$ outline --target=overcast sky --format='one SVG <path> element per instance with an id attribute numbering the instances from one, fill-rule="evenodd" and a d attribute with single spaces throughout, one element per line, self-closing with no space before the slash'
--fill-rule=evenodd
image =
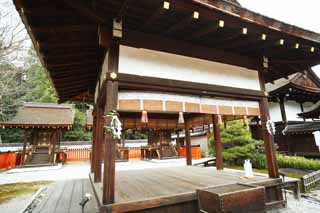
<path id="1" fill-rule="evenodd" d="M 299 27 L 320 33 L 320 0 L 238 0 L 241 5 L 246 8 L 262 14 Z M 314 67 L 314 69 L 320 77 L 320 66 Z"/>

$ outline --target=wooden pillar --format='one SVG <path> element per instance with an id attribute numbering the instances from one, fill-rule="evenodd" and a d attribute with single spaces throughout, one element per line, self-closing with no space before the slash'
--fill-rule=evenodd
<path id="1" fill-rule="evenodd" d="M 27 140 L 27 131 L 25 128 L 24 133 L 24 138 L 23 147 L 20 163 L 20 165 L 24 165 L 24 161 L 26 152 Z"/>
<path id="2" fill-rule="evenodd" d="M 213 125 L 214 141 L 214 145 L 216 156 L 216 169 L 219 170 L 223 170 L 223 158 L 222 153 L 223 147 L 221 142 L 220 129 L 219 119 L 218 115 L 213 115 Z"/>
<path id="3" fill-rule="evenodd" d="M 95 170 L 94 169 L 96 160 L 95 162 L 96 153 L 97 155 L 96 148 L 97 141 L 96 138 L 97 122 L 97 112 L 96 107 L 92 112 L 93 123 L 92 130 L 92 146 L 91 151 L 92 149 L 91 154 L 91 172 L 92 174 Z"/>
<path id="4" fill-rule="evenodd" d="M 271 178 L 279 178 L 279 174 L 278 167 L 276 159 L 276 151 L 275 149 L 273 137 L 268 133 L 266 126 L 266 124 L 269 118 L 269 112 L 267 94 L 266 95 L 266 96 L 262 98 L 259 102 L 260 113 L 261 119 L 261 124 L 262 134 L 264 142 L 265 151 L 266 157 L 269 176 Z M 261 91 L 266 92 L 265 85 L 264 69 L 262 69 L 258 71 L 259 77 L 259 81 L 261 89 Z"/>
<path id="5" fill-rule="evenodd" d="M 58 130 L 54 129 L 56 130 L 53 130 L 52 138 L 51 142 L 52 142 L 51 159 L 51 163 L 55 163 L 54 162 L 55 149 L 58 138 Z"/>
<path id="6" fill-rule="evenodd" d="M 285 102 L 283 97 L 281 97 L 279 102 L 281 114 L 282 120 L 284 125 L 286 126 L 287 124 L 287 119 L 286 114 L 285 105 L 284 101 Z"/>
<path id="7" fill-rule="evenodd" d="M 186 120 L 185 123 L 185 143 L 186 147 L 185 145 L 186 151 L 186 163 L 188 166 L 192 165 L 192 161 L 191 146 L 190 128 L 190 121 Z"/>
<path id="8" fill-rule="evenodd" d="M 102 150 L 103 140 L 102 142 L 103 136 L 103 121 L 102 117 L 103 115 L 103 111 L 101 108 L 97 108 L 96 128 L 96 143 L 95 147 L 94 170 L 94 182 L 101 182 L 101 168 Z"/>
<path id="9" fill-rule="evenodd" d="M 176 136 L 177 134 L 176 143 L 176 147 L 178 155 L 179 157 L 180 155 L 180 139 L 179 130 L 176 130 Z"/>
<path id="10" fill-rule="evenodd" d="M 116 141 L 109 132 L 105 136 L 105 144 L 104 165 L 103 188 L 103 204 L 109 204 L 114 203 L 115 185 L 115 159 L 116 145 L 117 141 Z M 112 80 L 108 79 L 106 83 L 106 102 L 105 111 L 106 113 L 117 109 L 118 95 L 118 81 L 112 81 L 116 79 L 116 73 L 118 73 L 119 57 L 119 44 L 111 41 L 107 55 L 108 59 L 107 69 L 107 75 L 111 75 L 110 76 Z M 107 117 L 105 120 L 107 126 L 109 124 L 111 119 Z M 112 78 L 112 74 L 115 77 L 115 78 Z"/>
<path id="11" fill-rule="evenodd" d="M 304 111 L 304 109 L 303 102 L 300 102 L 300 107 L 302 114 Z M 306 121 L 305 117 L 304 119 L 303 117 L 304 123 Z"/>

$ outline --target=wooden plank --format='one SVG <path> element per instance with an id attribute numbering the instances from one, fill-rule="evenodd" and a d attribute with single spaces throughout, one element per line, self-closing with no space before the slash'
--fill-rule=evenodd
<path id="1" fill-rule="evenodd" d="M 77 180 L 73 181 L 73 189 L 72 194 L 68 195 L 71 197 L 69 206 L 68 207 L 68 212 L 70 213 L 77 212 L 81 212 L 81 208 L 79 204 L 80 200 L 81 201 L 83 193 L 82 186 L 82 181 L 80 180 Z"/>
<path id="2" fill-rule="evenodd" d="M 75 183 L 76 185 L 77 180 L 68 180 L 70 181 L 66 181 L 63 190 L 63 192 L 61 193 L 57 203 L 56 202 L 56 207 L 54 211 L 54 212 L 59 213 L 66 213 L 70 212 L 69 209 L 72 199 L 74 195 L 73 190 L 74 192 Z M 78 203 L 80 202 L 80 198 L 78 201 L 72 201 Z M 75 212 L 74 210 L 73 212 Z"/>

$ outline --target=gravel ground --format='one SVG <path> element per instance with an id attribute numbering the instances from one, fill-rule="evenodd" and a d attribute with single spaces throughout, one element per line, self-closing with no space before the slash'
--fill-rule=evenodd
<path id="1" fill-rule="evenodd" d="M 33 195 L 31 192 L 31 194 L 27 194 L 21 195 L 5 203 L 1 204 L 0 205 L 0 212 L 3 213 L 21 213 L 27 205 L 31 202 L 31 199 Z"/>

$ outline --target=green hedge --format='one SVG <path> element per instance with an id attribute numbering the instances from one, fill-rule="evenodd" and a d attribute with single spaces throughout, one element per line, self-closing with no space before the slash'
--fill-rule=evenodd
<path id="1" fill-rule="evenodd" d="M 314 170 L 312 171 L 320 170 L 320 160 L 307 159 L 303 157 L 293 156 L 291 156 L 277 155 L 277 159 L 279 168 L 290 168 L 308 170 Z"/>

